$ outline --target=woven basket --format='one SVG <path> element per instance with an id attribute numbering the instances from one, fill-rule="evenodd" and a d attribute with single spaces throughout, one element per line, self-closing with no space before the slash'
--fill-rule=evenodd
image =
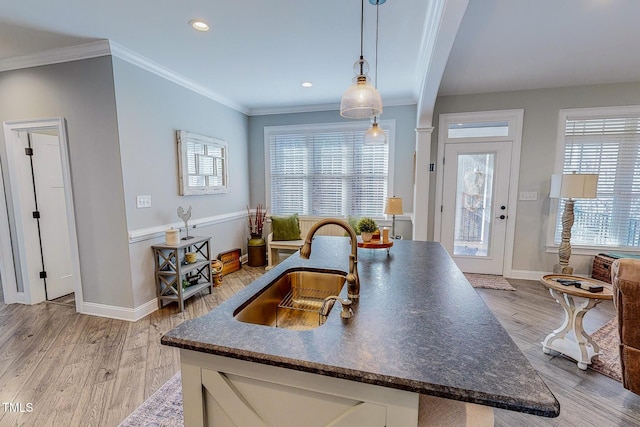
<path id="1" fill-rule="evenodd" d="M 594 259 L 592 269 L 592 278 L 611 284 L 611 264 L 616 258 L 611 257 L 605 254 L 598 254 Z"/>

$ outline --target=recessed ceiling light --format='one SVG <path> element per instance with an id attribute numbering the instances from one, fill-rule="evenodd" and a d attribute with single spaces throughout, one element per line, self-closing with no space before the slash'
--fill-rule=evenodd
<path id="1" fill-rule="evenodd" d="M 210 27 L 207 23 L 201 20 L 197 19 L 193 19 L 188 23 L 195 29 L 204 32 L 209 31 Z"/>
<path id="2" fill-rule="evenodd" d="M 301 85 L 306 88 L 312 87 L 313 85 L 313 83 L 311 82 L 303 82 Z"/>

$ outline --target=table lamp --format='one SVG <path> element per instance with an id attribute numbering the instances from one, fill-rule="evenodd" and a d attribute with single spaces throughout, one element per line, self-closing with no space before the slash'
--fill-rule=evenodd
<path id="1" fill-rule="evenodd" d="M 567 198 L 562 218 L 562 225 L 561 242 L 558 250 L 559 264 L 554 266 L 554 273 L 559 274 L 573 274 L 573 267 L 569 266 L 569 261 L 571 254 L 571 231 L 574 221 L 574 199 L 581 198 L 596 198 L 597 190 L 598 174 L 579 174 L 575 173 L 569 174 L 552 174 L 550 198 Z"/>
<path id="2" fill-rule="evenodd" d="M 387 200 L 384 212 L 387 215 L 392 215 L 392 238 L 395 239 L 401 236 L 396 236 L 395 231 L 395 216 L 403 214 L 402 202 L 402 198 L 397 197 L 389 197 Z"/>

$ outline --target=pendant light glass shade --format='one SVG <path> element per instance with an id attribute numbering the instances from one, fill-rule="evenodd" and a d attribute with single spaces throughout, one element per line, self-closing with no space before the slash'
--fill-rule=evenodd
<path id="1" fill-rule="evenodd" d="M 379 126 L 377 121 L 375 116 L 371 127 L 365 132 L 363 139 L 363 145 L 382 145 L 387 143 L 386 135 L 383 129 Z"/>
<path id="2" fill-rule="evenodd" d="M 370 84 L 367 74 L 369 70 L 368 62 L 363 58 L 363 38 L 364 16 L 364 0 L 362 0 L 361 13 L 360 56 L 354 65 L 354 70 L 355 76 L 353 80 L 353 84 L 346 90 L 341 100 L 340 115 L 345 118 L 356 119 L 371 118 L 379 115 L 383 112 L 381 96 L 375 87 Z"/>
<path id="3" fill-rule="evenodd" d="M 374 86 L 369 83 L 369 78 L 365 75 L 359 75 L 354 78 L 354 82 L 345 92 L 341 101 L 340 114 L 342 117 L 356 119 L 370 118 L 381 114 L 383 110 L 381 96 Z"/>

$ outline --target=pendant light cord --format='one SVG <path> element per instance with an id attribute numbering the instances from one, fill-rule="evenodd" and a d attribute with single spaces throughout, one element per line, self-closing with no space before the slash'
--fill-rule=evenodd
<path id="1" fill-rule="evenodd" d="M 375 51 L 375 80 L 374 84 L 376 89 L 377 89 L 378 67 L 378 40 L 379 18 L 379 1 L 380 0 L 376 1 L 376 30 Z"/>
<path id="2" fill-rule="evenodd" d="M 360 52 L 360 75 L 364 74 L 363 73 L 363 42 L 364 22 L 364 0 L 361 0 L 361 31 Z"/>
<path id="3" fill-rule="evenodd" d="M 374 86 L 377 90 L 378 72 L 378 42 L 379 20 L 379 0 L 377 0 L 376 3 L 376 29 L 375 52 L 375 77 Z M 377 116 L 374 116 L 373 123 L 377 125 Z"/>

